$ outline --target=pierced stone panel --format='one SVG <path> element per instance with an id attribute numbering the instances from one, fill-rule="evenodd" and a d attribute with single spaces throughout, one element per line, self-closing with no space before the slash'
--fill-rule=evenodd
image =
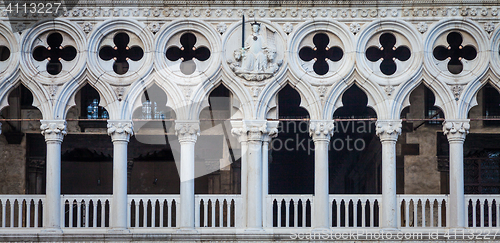
<path id="1" fill-rule="evenodd" d="M 316 74 L 320 75 L 324 75 L 329 72 L 329 61 L 336 62 L 340 61 L 343 56 L 343 52 L 341 48 L 337 46 L 330 47 L 330 38 L 327 33 L 318 33 L 314 35 L 312 40 L 314 47 L 305 46 L 300 49 L 299 54 L 300 59 L 305 62 L 309 62 L 313 59 L 313 69 Z M 337 42 L 340 43 L 340 41 Z"/>
<path id="2" fill-rule="evenodd" d="M 396 47 L 396 37 L 391 33 L 382 33 L 379 38 L 380 47 L 378 46 L 373 46 L 369 47 L 365 53 L 367 58 L 372 62 L 376 62 L 380 61 L 380 70 L 383 74 L 388 75 L 393 75 L 397 71 L 397 67 L 396 60 L 403 61 L 407 61 L 411 56 L 411 52 L 409 48 L 403 45 Z"/>
<path id="3" fill-rule="evenodd" d="M 39 36 L 33 45 L 32 56 L 34 63 L 37 69 L 42 75 L 50 77 L 56 75 L 63 75 L 67 74 L 75 67 L 78 60 L 76 57 L 79 52 L 75 49 L 76 44 L 73 38 L 69 35 L 63 32 L 55 31 L 48 31 Z"/>
<path id="4" fill-rule="evenodd" d="M 455 31 L 453 31 L 446 34 L 442 34 L 438 39 L 433 50 L 433 55 L 436 60 L 438 60 L 437 65 L 440 70 L 447 70 L 452 74 L 459 74 L 463 72 L 470 72 L 475 65 L 477 54 L 477 44 L 473 37 L 468 34 Z"/>
<path id="5" fill-rule="evenodd" d="M 481 78 L 486 72 L 490 63 L 490 39 L 485 32 L 483 27 L 476 22 L 471 21 L 467 19 L 451 19 L 449 20 L 443 20 L 434 25 L 429 30 L 424 43 L 425 56 L 425 60 L 424 64 L 428 73 L 435 78 L 450 85 L 462 85 Z"/>
<path id="6" fill-rule="evenodd" d="M 407 62 L 411 57 L 410 43 L 405 37 L 398 33 L 388 32 L 383 32 L 374 36 L 369 40 L 365 54 L 366 58 L 371 62 L 370 67 L 376 74 L 389 76 L 394 75 L 398 75 L 405 72 L 411 63 Z"/>
<path id="7" fill-rule="evenodd" d="M 83 73 L 86 62 L 86 39 L 84 34 L 78 26 L 70 22 L 54 20 L 38 24 L 25 33 L 21 42 L 21 59 L 22 63 L 21 68 L 23 68 L 27 76 L 45 85 L 58 85 L 75 79 Z"/>
<path id="8" fill-rule="evenodd" d="M 144 63 L 144 44 L 137 35 L 127 31 L 118 31 L 108 34 L 102 41 L 99 50 L 99 63 L 107 73 L 112 72 L 118 75 L 124 75 L 128 73 L 136 72 L 141 68 Z"/>
<path id="9" fill-rule="evenodd" d="M 68 67 L 63 67 L 63 62 L 66 65 L 71 66 L 71 62 L 76 58 L 77 52 L 76 48 L 69 43 L 63 46 L 64 37 L 61 33 L 57 32 L 52 32 L 47 35 L 45 43 L 49 46 L 40 45 L 36 47 L 33 51 L 33 58 L 38 62 L 46 62 L 46 71 L 52 75 L 56 75 L 60 73 L 66 68 L 66 72 Z"/>
<path id="10" fill-rule="evenodd" d="M 0 35 L 0 74 L 2 74 L 8 69 L 11 64 L 10 61 L 13 54 L 9 43 L 7 39 L 1 34 Z"/>
<path id="11" fill-rule="evenodd" d="M 181 35 L 180 40 L 180 47 L 174 45 L 169 47 L 166 52 L 167 59 L 173 62 L 180 60 L 181 62 L 179 67 L 181 72 L 186 75 L 189 75 L 194 73 L 196 69 L 196 64 L 195 60 L 198 60 L 202 62 L 208 60 L 210 56 L 210 51 L 208 47 L 202 46 L 195 46 L 197 43 L 197 39 L 194 33 L 187 32 Z"/>
<path id="12" fill-rule="evenodd" d="M 423 59 L 424 53 L 421 42 L 422 37 L 419 31 L 410 23 L 388 20 L 375 21 L 365 25 L 363 29 L 358 35 L 359 36 L 356 57 L 356 64 L 358 72 L 365 78 L 380 85 L 393 87 L 416 78 L 419 73 L 423 70 Z"/>

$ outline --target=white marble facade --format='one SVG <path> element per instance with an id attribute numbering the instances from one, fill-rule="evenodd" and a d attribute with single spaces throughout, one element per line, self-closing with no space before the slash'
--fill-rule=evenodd
<path id="1" fill-rule="evenodd" d="M 264 141 L 273 136 L 273 125 L 265 121 L 276 117 L 276 93 L 289 83 L 300 93 L 302 106 L 308 111 L 312 122 L 311 134 L 318 147 L 329 140 L 331 129 L 328 125 L 336 109 L 342 106 L 341 98 L 344 91 L 356 83 L 368 95 L 368 105 L 376 111 L 378 120 L 377 131 L 384 149 L 384 166 L 382 218 L 381 226 L 386 229 L 396 229 L 395 202 L 395 142 L 401 126 L 400 113 L 409 103 L 409 96 L 413 89 L 423 83 L 435 93 L 437 106 L 443 110 L 447 121 L 443 128 L 450 141 L 450 164 L 460 164 L 461 157 L 452 155 L 458 151 L 468 130 L 467 112 L 476 105 L 476 92 L 487 83 L 500 89 L 500 4 L 495 1 L 413 1 L 409 4 L 398 1 L 285 1 L 273 5 L 268 1 L 216 1 L 215 5 L 194 1 L 165 1 L 161 7 L 140 2 L 140 6 L 116 5 L 81 2 L 69 10 L 64 9 L 53 16 L 9 13 L 3 5 L 0 9 L 0 44 L 10 49 L 10 57 L 0 62 L 0 109 L 8 106 L 7 98 L 11 90 L 21 83 L 33 93 L 34 105 L 42 112 L 45 138 L 59 145 L 65 129 L 51 128 L 65 120 L 69 109 L 75 105 L 74 94 L 86 84 L 91 84 L 101 95 L 100 105 L 109 112 L 109 131 L 116 149 L 115 163 L 126 163 L 126 147 L 122 146 L 133 133 L 131 127 L 121 128 L 131 120 L 133 111 L 141 106 L 140 97 L 144 89 L 155 84 L 164 90 L 168 98 L 167 103 L 175 112 L 179 127 L 184 124 L 191 129 L 176 129 L 183 140 L 183 161 L 189 163 L 199 127 L 197 123 L 200 111 L 208 105 L 207 99 L 210 92 L 223 83 L 238 101 L 233 104 L 236 111 L 232 118 L 243 120 L 233 124 L 234 132 L 247 147 L 261 152 Z M 76 48 L 76 57 L 60 60 L 62 68 L 56 75 L 47 71 L 48 60 L 37 61 L 33 55 L 35 48 L 51 46 L 45 41 L 53 32 L 62 35 L 62 45 Z M 190 210 L 194 204 L 194 184 L 181 184 L 181 202 L 188 202 L 181 207 L 181 227 L 188 231 L 194 227 L 194 214 Z M 249 161 L 248 184 L 241 194 L 261 195 L 262 175 L 250 173 L 261 168 L 249 162 L 264 160 L 262 154 L 250 153 L 242 156 Z M 262 198 L 257 196 L 247 205 L 246 226 L 250 229 L 262 228 L 261 205 Z M 474 48 L 475 54 L 458 56 L 460 71 L 450 70 L 449 64 L 455 56 L 435 57 L 434 52 L 440 45 L 448 50 Z M 119 213 L 126 213 L 126 188 L 117 188 L 113 206 L 115 221 L 126 220 Z M 450 210 L 458 210 L 463 207 L 463 181 L 451 186 Z M 124 61 L 115 56 L 104 58 L 99 53 L 106 45 L 117 51 L 129 51 Z M 318 208 L 328 209 L 328 192 L 324 187 L 316 187 Z M 315 210 L 316 221 L 313 226 L 320 229 L 328 226 L 328 218 Z M 56 189 L 47 189 L 47 200 L 58 201 L 57 181 L 49 181 Z M 316 156 L 316 168 L 323 168 L 329 157 L 319 150 Z M 385 60 L 381 56 L 372 61 L 366 56 L 369 48 L 392 58 Z M 124 183 L 126 167 L 115 172 L 114 183 Z M 464 215 L 457 214 L 450 225 L 463 228 Z M 128 42 L 122 45 L 115 42 L 114 37 L 122 32 L 128 36 Z M 457 46 L 450 43 L 447 37 L 457 33 L 463 39 Z M 306 60 L 298 54 L 306 47 L 312 56 Z M 192 50 L 194 58 L 186 62 L 182 53 Z M 57 215 L 46 219 L 47 227 L 59 220 Z M 385 71 L 380 68 L 384 61 L 396 70 Z M 126 225 L 115 223 L 116 232 L 126 231 Z M 319 34 L 328 41 L 326 46 L 314 39 Z M 185 35 L 195 36 L 194 44 L 182 40 Z M 317 169 L 318 181 L 328 175 Z M 52 130 L 57 130 L 58 139 L 50 139 Z M 179 47 L 171 57 L 168 53 L 170 47 Z M 57 158 L 57 147 L 47 153 Z M 460 167 L 457 173 L 451 176 L 452 181 L 460 177 Z M 409 50 L 409 55 L 401 54 L 403 49 Z M 388 43 L 380 43 L 386 37 L 390 39 Z M 127 67 L 114 67 L 119 62 Z M 244 34 L 242 26 L 243 15 L 245 19 Z M 320 72 L 316 71 L 317 66 L 323 65 Z"/>

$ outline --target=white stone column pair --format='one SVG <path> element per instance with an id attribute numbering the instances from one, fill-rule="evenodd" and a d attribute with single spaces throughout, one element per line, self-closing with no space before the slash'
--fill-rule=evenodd
<path id="1" fill-rule="evenodd" d="M 449 210 L 448 210 L 450 222 L 446 222 L 447 225 L 452 228 L 462 228 L 466 227 L 465 223 L 466 219 L 465 217 L 466 213 L 465 197 L 464 192 L 464 164 L 463 146 L 466 136 L 469 132 L 470 127 L 469 120 L 446 120 L 443 124 L 443 133 L 447 136 L 449 143 L 449 168 L 450 192 L 448 200 Z"/>
<path id="2" fill-rule="evenodd" d="M 243 202 L 244 223 L 243 227 L 250 231 L 257 231 L 262 230 L 265 218 L 265 199 L 267 195 L 267 184 L 268 178 L 267 155 L 267 151 L 270 139 L 278 134 L 277 128 L 278 122 L 275 121 L 269 122 L 265 120 L 245 120 L 241 121 L 232 121 L 232 134 L 238 137 L 242 146 L 241 191 Z M 267 159 L 264 162 L 263 158 Z"/>

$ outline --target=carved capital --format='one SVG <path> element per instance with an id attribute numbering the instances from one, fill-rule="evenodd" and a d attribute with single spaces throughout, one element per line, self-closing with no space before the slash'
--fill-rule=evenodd
<path id="1" fill-rule="evenodd" d="M 388 141 L 397 141 L 398 136 L 401 134 L 402 128 L 402 124 L 401 120 L 378 120 L 376 123 L 376 135 L 380 137 L 381 142 Z"/>
<path id="2" fill-rule="evenodd" d="M 64 137 L 67 133 L 66 126 L 67 124 L 65 120 L 41 120 L 41 127 L 40 125 L 41 134 L 46 137 L 45 138 L 46 142 L 62 142 Z"/>
<path id="3" fill-rule="evenodd" d="M 459 141 L 463 142 L 464 141 L 466 136 L 469 132 L 470 127 L 469 120 L 446 120 L 443 124 L 443 132 L 447 137 L 450 142 L 453 141 Z"/>
<path id="4" fill-rule="evenodd" d="M 334 128 L 334 121 L 332 120 L 311 120 L 310 123 L 309 127 L 309 131 L 310 135 L 314 141 L 324 140 L 329 141 L 330 141 L 332 134 L 333 136 Z"/>
<path id="5" fill-rule="evenodd" d="M 279 122 L 277 121 L 253 120 L 244 120 L 242 121 L 232 121 L 231 123 L 233 127 L 231 133 L 235 136 L 237 136 L 240 142 L 255 141 L 260 141 L 258 142 L 264 141 L 269 142 L 271 138 L 275 138 L 278 134 L 278 129 L 277 129 Z"/>
<path id="6" fill-rule="evenodd" d="M 200 128 L 199 121 L 175 121 L 175 128 L 176 134 L 178 137 L 179 142 L 196 142 L 197 138 L 200 134 Z"/>
<path id="7" fill-rule="evenodd" d="M 118 120 L 112 121 L 108 120 L 107 131 L 109 136 L 110 135 L 113 142 L 118 141 L 124 141 L 128 142 L 131 135 L 133 135 L 133 123 L 132 121 L 122 120 Z"/>

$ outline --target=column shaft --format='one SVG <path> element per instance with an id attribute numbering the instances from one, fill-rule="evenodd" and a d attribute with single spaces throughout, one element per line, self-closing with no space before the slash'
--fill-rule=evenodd
<path id="1" fill-rule="evenodd" d="M 329 210 L 329 177 L 328 158 L 328 154 L 329 138 L 327 139 L 315 139 L 314 143 L 315 145 L 315 162 L 314 197 L 314 216 L 313 227 L 316 229 L 327 229 L 330 227 L 328 214 Z"/>
<path id="2" fill-rule="evenodd" d="M 450 177 L 450 192 L 449 196 L 450 216 L 450 226 L 456 228 L 461 228 L 465 227 L 465 206 L 464 183 L 464 177 L 463 154 L 463 141 L 449 141 L 450 151 L 449 159 Z"/>
<path id="3" fill-rule="evenodd" d="M 47 141 L 47 150 L 46 173 L 46 200 L 44 206 L 44 227 L 49 228 L 60 229 L 61 197 L 61 141 Z"/>
<path id="4" fill-rule="evenodd" d="M 382 199 L 381 216 L 382 222 L 381 227 L 387 229 L 397 229 L 397 206 L 396 183 L 396 158 L 395 154 L 396 146 L 396 140 L 386 140 L 382 142 Z"/>
<path id="5" fill-rule="evenodd" d="M 123 140 L 113 141 L 113 190 L 112 213 L 111 227 L 115 229 L 123 229 L 127 228 L 127 208 L 128 204 L 127 197 L 127 150 L 128 142 Z"/>
<path id="6" fill-rule="evenodd" d="M 181 141 L 181 152 L 180 175 L 180 217 L 181 221 L 179 226 L 184 229 L 194 229 L 195 225 L 195 186 L 194 182 L 195 172 L 195 160 L 194 156 L 195 142 L 193 141 Z"/>
<path id="7" fill-rule="evenodd" d="M 248 142 L 248 161 L 247 165 L 248 169 L 247 171 L 248 177 L 248 184 L 247 210 L 247 228 L 254 229 L 258 229 L 262 228 L 262 145 L 261 141 L 252 140 Z"/>

